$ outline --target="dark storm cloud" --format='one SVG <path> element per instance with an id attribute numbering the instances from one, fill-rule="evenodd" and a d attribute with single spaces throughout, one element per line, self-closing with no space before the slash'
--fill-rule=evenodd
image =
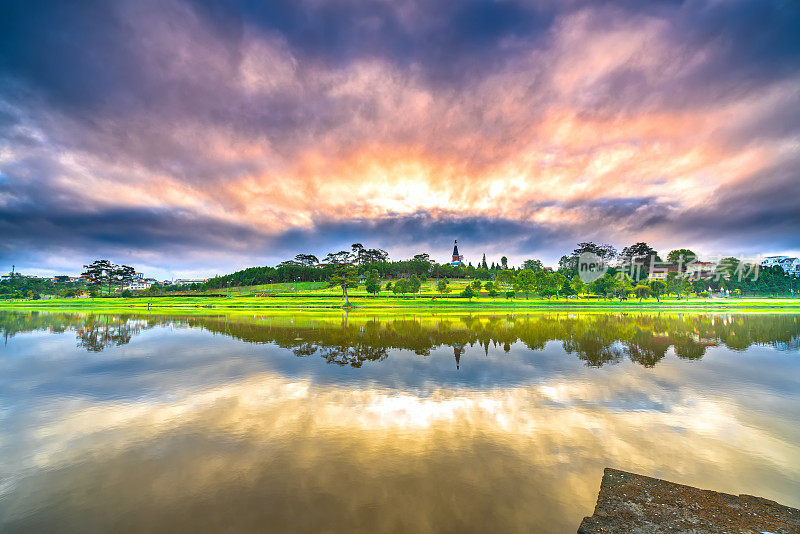
<path id="1" fill-rule="evenodd" d="M 405 66 L 418 64 L 433 78 L 442 79 L 453 77 L 460 79 L 476 75 L 475 69 L 481 70 L 500 65 L 504 59 L 496 52 L 525 49 L 509 41 L 518 40 L 527 44 L 538 42 L 551 23 L 555 13 L 553 8 L 523 2 L 484 0 L 408 2 L 364 2 L 341 0 L 326 2 L 301 2 L 290 0 L 263 2 L 242 0 L 231 3 L 209 0 L 196 2 L 201 11 L 212 20 L 226 19 L 229 28 L 238 24 L 255 27 L 264 32 L 273 32 L 285 38 L 292 49 L 302 57 L 340 65 L 364 57 L 381 57 Z"/>
<path id="2" fill-rule="evenodd" d="M 43 0 L 34 2 L 9 1 L 3 3 L 0 9 L 0 69 L 3 97 L 25 97 L 24 91 L 11 83 L 17 81 L 28 85 L 44 96 L 54 107 L 77 108 L 95 107 L 110 99 L 118 103 L 136 94 L 131 89 L 141 88 L 143 74 L 142 61 L 133 47 L 134 29 L 114 12 L 114 3 L 97 0 L 66 2 L 55 0 Z"/>
<path id="3" fill-rule="evenodd" d="M 176 53 L 163 41 L 161 50 L 148 50 L 152 24 L 158 18 L 176 26 L 186 25 L 190 14 L 201 17 L 205 33 L 194 37 L 215 39 L 231 68 L 237 64 L 245 28 L 283 38 L 300 59 L 343 65 L 364 57 L 380 57 L 406 66 L 419 65 L 432 77 L 454 76 L 460 79 L 503 64 L 502 52 L 508 52 L 509 38 L 528 43 L 540 39 L 554 15 L 513 2 L 482 0 L 455 2 L 440 1 L 394 5 L 389 2 L 354 2 L 342 1 L 306 3 L 287 0 L 264 2 L 221 2 L 213 0 L 187 3 L 185 7 L 179 2 L 108 2 L 93 0 L 66 3 L 55 0 L 44 0 L 34 3 L 6 1 L 0 9 L 0 63 L 4 95 L 25 97 L 24 88 L 32 88 L 55 107 L 75 111 L 123 106 L 159 107 L 159 102 L 171 98 L 180 86 L 193 89 L 180 95 L 190 103 L 208 105 L 219 94 L 213 85 L 204 88 L 198 82 L 214 81 L 225 86 L 225 77 L 190 79 L 173 77 L 171 71 L 159 69 L 160 55 L 168 56 Z M 275 113 L 286 103 L 278 100 L 270 107 Z M 401 21 L 401 9 L 408 9 L 410 20 Z"/>
<path id="4" fill-rule="evenodd" d="M 302 242 L 305 246 L 320 247 L 324 250 L 334 244 L 340 248 L 348 248 L 351 243 L 363 241 L 365 245 L 407 250 L 409 258 L 413 253 L 430 252 L 443 249 L 448 253 L 455 238 L 473 249 L 472 260 L 477 260 L 475 250 L 493 250 L 499 247 L 497 241 L 501 239 L 506 251 L 540 251 L 558 242 L 569 234 L 562 229 L 549 227 L 541 224 L 497 217 L 465 216 L 452 213 L 432 213 L 421 211 L 413 214 L 388 216 L 369 219 L 317 220 L 312 228 L 287 232 L 279 237 L 274 244 L 280 249 L 289 251 Z"/>
<path id="5" fill-rule="evenodd" d="M 247 30 L 283 39 L 301 62 L 341 66 L 366 57 L 381 58 L 404 68 L 420 69 L 431 83 L 450 83 L 456 91 L 468 90 L 467 84 L 499 69 L 516 56 L 549 46 L 554 20 L 594 4 L 557 4 L 486 0 L 410 2 L 300 2 L 288 0 L 265 2 L 117 2 L 87 1 L 68 3 L 44 0 L 33 5 L 25 2 L 5 2 L 0 11 L 0 97 L 17 102 L 38 105 L 40 96 L 57 111 L 76 114 L 87 130 L 78 137 L 92 143 L 91 132 L 100 130 L 119 151 L 128 149 L 126 140 L 159 139 L 150 145 L 176 148 L 153 125 L 130 116 L 135 109 L 173 120 L 188 116 L 213 124 L 232 125 L 240 131 L 266 134 L 275 142 L 305 131 L 325 132 L 367 109 L 357 103 L 334 99 L 320 92 L 300 94 L 283 92 L 246 98 L 229 85 L 242 58 L 243 39 Z M 684 3 L 606 2 L 595 12 L 593 25 L 612 28 L 633 16 L 655 17 L 664 21 L 677 58 L 698 50 L 708 51 L 708 59 L 669 80 L 646 79 L 641 71 L 623 67 L 606 74 L 592 88 L 595 111 L 659 105 L 692 108 L 714 100 L 735 97 L 773 81 L 796 75 L 800 54 L 800 5 L 795 2 L 695 2 Z M 174 72 L 168 59 L 185 46 L 197 46 L 198 56 L 181 59 L 178 66 L 187 72 Z M 189 43 L 170 43 L 170 35 L 156 32 L 157 22 L 178 28 Z M 203 58 L 202 42 L 213 42 L 213 58 Z M 530 72 L 531 90 L 538 90 L 540 72 Z M 62 136 L 75 141 L 74 130 Z"/>
<path id="6" fill-rule="evenodd" d="M 670 58 L 672 68 L 667 76 L 648 76 L 638 68 L 625 65 L 606 73 L 593 84 L 587 112 L 629 112 L 640 109 L 703 110 L 710 105 L 718 105 L 751 95 L 773 84 L 797 78 L 800 56 L 800 3 L 793 1 L 728 1 L 718 2 L 698 0 L 682 2 L 637 2 L 613 1 L 600 3 L 586 2 L 577 5 L 598 7 L 592 17 L 592 27 L 613 29 L 626 20 L 655 21 L 662 23 L 668 48 L 656 47 L 647 53 L 661 53 Z M 762 127 L 768 131 L 773 125 L 765 122 Z"/>
<path id="7" fill-rule="evenodd" d="M 689 2 L 681 9 L 679 18 L 674 26 L 677 38 L 694 47 L 711 46 L 717 54 L 705 72 L 709 81 L 719 84 L 722 80 L 753 85 L 761 84 L 778 78 L 797 75 L 798 61 L 800 57 L 800 3 L 792 0 L 767 1 Z"/>
<path id="8" fill-rule="evenodd" d="M 708 201 L 700 206 L 670 214 L 668 219 L 657 224 L 686 236 L 735 247 L 748 248 L 752 251 L 787 248 L 794 249 L 800 248 L 800 160 L 796 157 L 782 164 L 765 170 L 738 182 L 720 187 Z"/>
<path id="9" fill-rule="evenodd" d="M 546 39 L 556 19 L 573 11 L 598 6 L 594 26 L 611 28 L 628 18 L 640 15 L 664 20 L 678 55 L 690 50 L 709 49 L 710 59 L 688 73 L 689 77 L 661 87 L 643 84 L 639 73 L 621 68 L 605 84 L 610 95 L 639 88 L 671 95 L 681 87 L 681 99 L 720 97 L 796 74 L 800 49 L 800 4 L 791 1 L 683 2 L 649 2 L 557 3 L 480 0 L 461 1 L 356 2 L 352 1 L 307 2 L 280 0 L 266 2 L 202 0 L 194 2 L 131 3 L 90 0 L 68 3 L 44 0 L 34 3 L 6 1 L 0 9 L 0 62 L 4 77 L 19 80 L 44 93 L 55 106 L 95 107 L 104 105 L 151 106 L 172 95 L 178 86 L 191 87 L 193 92 L 182 92 L 181 98 L 204 105 L 219 94 L 212 87 L 206 88 L 207 99 L 198 97 L 203 79 L 173 78 L 170 72 L 158 69 L 159 54 L 170 55 L 174 50 L 148 50 L 149 26 L 156 18 L 184 26 L 190 15 L 199 16 L 207 33 L 199 37 L 215 39 L 217 48 L 233 66 L 241 59 L 239 51 L 246 28 L 282 38 L 299 58 L 336 66 L 366 57 L 381 58 L 405 67 L 418 66 L 432 79 L 461 83 L 502 66 L 512 56 L 550 45 Z M 286 102 L 276 101 L 272 107 L 275 112 Z M 695 92 L 699 84 L 705 85 L 705 92 Z M 216 80 L 224 86 L 224 77 Z"/>
<path id="10" fill-rule="evenodd" d="M 190 211 L 173 209 L 94 209 L 49 202 L 44 197 L 63 198 L 54 190 L 15 208 L 0 211 L 0 261 L 8 263 L 40 258 L 45 252 L 66 251 L 81 257 L 109 256 L 125 262 L 145 252 L 167 255 L 172 258 L 203 250 L 202 257 L 193 257 L 193 264 L 219 269 L 219 258 L 234 257 L 244 264 L 273 264 L 303 251 L 320 255 L 348 248 L 354 242 L 389 249 L 394 259 L 403 259 L 419 252 L 431 252 L 441 261 L 455 238 L 459 240 L 470 261 L 477 262 L 484 252 L 491 258 L 499 254 L 511 254 L 517 257 L 559 255 L 570 249 L 575 243 L 589 239 L 603 241 L 622 232 L 635 237 L 636 232 L 658 229 L 710 244 L 735 242 L 737 248 L 730 253 L 756 251 L 765 246 L 800 247 L 800 214 L 796 207 L 800 184 L 795 173 L 779 168 L 744 183 L 721 188 L 713 200 L 699 208 L 682 210 L 651 198 L 631 199 L 606 198 L 591 202 L 558 206 L 579 212 L 577 221 L 567 224 L 544 224 L 503 218 L 427 212 L 365 219 L 319 219 L 307 228 L 271 233 L 257 230 L 247 225 L 198 215 Z"/>
<path id="11" fill-rule="evenodd" d="M 532 214 L 543 208 L 556 208 L 567 211 L 580 211 L 584 216 L 585 224 L 590 225 L 606 220 L 623 221 L 634 216 L 638 218 L 644 217 L 648 219 L 656 217 L 675 207 L 659 200 L 656 196 L 648 196 L 644 197 L 628 197 L 620 198 L 610 197 L 588 198 L 565 201 L 552 201 L 530 202 L 526 207 Z"/>
<path id="12" fill-rule="evenodd" d="M 375 112 L 373 103 L 329 95 L 327 84 L 315 85 L 314 80 L 301 80 L 303 90 L 275 88 L 267 94 L 245 94 L 235 83 L 244 53 L 246 32 L 282 40 L 306 70 L 320 64 L 331 70 L 365 58 L 380 58 L 405 69 L 419 70 L 427 80 L 455 84 L 498 70 L 513 53 L 525 51 L 546 32 L 553 15 L 517 3 L 482 0 L 396 4 L 389 2 L 256 2 L 176 1 L 106 2 L 89 0 L 72 4 L 44 0 L 34 7 L 24 2 L 3 3 L 0 14 L 0 99 L 36 114 L 53 142 L 68 147 L 91 151 L 112 159 L 129 157 L 158 171 L 176 171 L 188 180 L 208 179 L 229 170 L 196 155 L 196 148 L 172 137 L 166 125 L 192 121 L 214 128 L 232 128 L 240 135 L 263 136 L 281 153 L 289 154 L 355 118 L 373 119 Z"/>
<path id="13" fill-rule="evenodd" d="M 53 250 L 57 249 L 123 253 L 144 251 L 191 250 L 200 247 L 212 252 L 216 250 L 228 252 L 239 250 L 266 238 L 264 234 L 240 225 L 171 208 L 167 210 L 152 209 L 116 208 L 89 210 L 74 210 L 66 206 L 42 206 L 0 211 L 0 232 L 4 237 L 0 245 L 0 255 L 7 260 L 17 256 L 21 249 Z"/>
<path id="14" fill-rule="evenodd" d="M 302 252 L 325 253 L 349 248 L 351 243 L 362 242 L 368 246 L 410 251 L 408 257 L 417 252 L 430 252 L 451 246 L 454 239 L 460 239 L 472 250 L 471 261 L 478 261 L 480 253 L 496 249 L 498 239 L 502 238 L 505 253 L 541 251 L 573 237 L 564 229 L 500 218 L 466 217 L 455 214 L 432 214 L 423 212 L 370 219 L 318 220 L 309 228 L 274 233 L 259 231 L 245 225 L 197 215 L 187 211 L 147 209 L 72 209 L 67 205 L 60 206 L 40 201 L 0 211 L 0 262 L 9 263 L 25 257 L 36 257 L 47 251 L 70 251 L 87 256 L 110 256 L 122 261 L 144 252 L 186 254 L 196 250 L 206 251 L 208 257 L 235 255 L 257 263 L 274 263 Z M 406 255 L 401 254 L 393 259 L 404 259 Z"/>

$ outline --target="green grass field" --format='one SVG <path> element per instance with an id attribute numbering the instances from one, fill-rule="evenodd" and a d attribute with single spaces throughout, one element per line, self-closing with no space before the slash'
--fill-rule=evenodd
<path id="1" fill-rule="evenodd" d="M 419 294 L 399 296 L 385 290 L 376 296 L 367 294 L 363 286 L 349 291 L 351 308 L 370 310 L 390 309 L 425 310 L 537 310 L 560 309 L 591 310 L 691 310 L 756 311 L 760 310 L 800 312 L 800 299 L 782 298 L 685 298 L 679 300 L 673 297 L 662 298 L 660 302 L 653 299 L 623 301 L 585 297 L 569 299 L 565 298 L 546 299 L 518 294 L 515 299 L 507 299 L 502 296 L 491 298 L 483 290 L 478 298 L 468 299 L 458 295 L 469 280 L 452 280 L 450 294 L 441 295 L 434 291 L 436 280 L 431 280 L 423 284 Z M 195 311 L 213 310 L 338 309 L 344 304 L 340 288 L 327 288 L 325 282 L 302 282 L 297 284 L 287 283 L 218 289 L 206 295 L 188 296 L 149 296 L 145 294 L 129 298 L 61 299 L 31 300 L 0 300 L 0 309 L 22 309 L 123 310 Z"/>

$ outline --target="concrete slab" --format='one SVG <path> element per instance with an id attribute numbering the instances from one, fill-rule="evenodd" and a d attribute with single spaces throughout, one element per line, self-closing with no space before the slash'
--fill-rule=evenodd
<path id="1" fill-rule="evenodd" d="M 763 498 L 746 495 L 734 495 L 705 490 L 614 469 L 606 468 L 604 474 L 594 515 L 584 518 L 578 530 L 579 534 L 608 534 L 613 533 L 636 534 L 687 533 L 696 534 L 800 534 L 800 510 Z"/>

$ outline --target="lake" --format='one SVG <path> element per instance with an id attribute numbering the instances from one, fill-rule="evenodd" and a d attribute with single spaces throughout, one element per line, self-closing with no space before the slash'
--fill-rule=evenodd
<path id="1" fill-rule="evenodd" d="M 575 532 L 581 519 L 593 511 L 604 467 L 613 467 L 714 490 L 759 495 L 798 508 L 800 498 L 800 314 L 593 313 L 429 314 L 273 312 L 191 316 L 23 312 L 0 312 L 0 531 L 5 532 L 453 532 Z"/>

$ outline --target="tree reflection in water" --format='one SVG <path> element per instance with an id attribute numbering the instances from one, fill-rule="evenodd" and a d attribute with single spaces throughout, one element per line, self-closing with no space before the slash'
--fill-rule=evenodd
<path id="1" fill-rule="evenodd" d="M 779 350 L 796 351 L 800 341 L 800 314 L 589 313 L 585 314 L 563 313 L 445 315 L 422 314 L 389 317 L 354 313 L 319 315 L 308 314 L 191 316 L 118 314 L 95 314 L 0 311 L 0 329 L 6 339 L 27 331 L 76 332 L 79 347 L 94 352 L 129 343 L 134 336 L 149 328 L 169 325 L 181 328 L 199 328 L 253 343 L 271 343 L 290 350 L 298 357 L 320 356 L 328 363 L 359 368 L 365 363 L 386 360 L 394 349 L 409 350 L 424 357 L 439 347 L 452 347 L 457 370 L 468 347 L 479 345 L 487 356 L 491 347 L 509 352 L 514 343 L 521 343 L 533 351 L 542 351 L 548 342 L 560 342 L 567 353 L 573 354 L 590 366 L 598 367 L 627 358 L 646 367 L 653 367 L 666 356 L 671 346 L 679 358 L 691 360 L 702 358 L 708 347 L 723 345 L 734 350 L 743 350 L 754 344 L 771 345 Z"/>
<path id="2" fill-rule="evenodd" d="M 113 319 L 107 315 L 104 319 L 92 316 L 92 320 L 88 322 L 76 331 L 78 343 L 78 347 L 83 348 L 91 352 L 99 352 L 110 346 L 120 346 L 130 342 L 134 334 L 141 332 L 141 327 L 137 321 Z M 97 321 L 94 319 L 102 319 Z"/>

